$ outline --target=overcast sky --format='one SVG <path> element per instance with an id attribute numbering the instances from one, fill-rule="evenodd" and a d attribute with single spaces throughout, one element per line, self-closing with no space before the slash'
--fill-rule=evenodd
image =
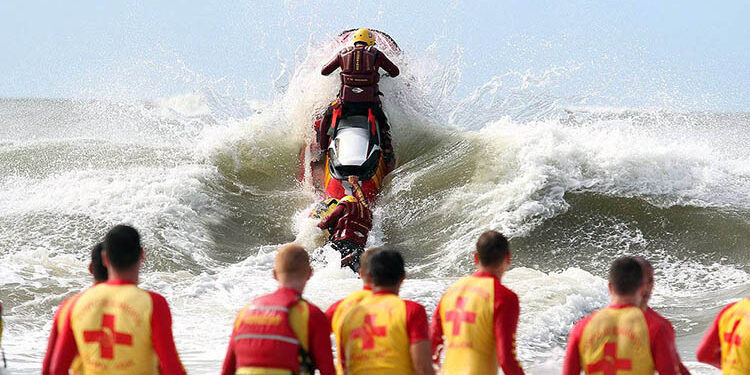
<path id="1" fill-rule="evenodd" d="M 602 105 L 749 111 L 750 103 L 750 1 L 742 1 L 510 1 L 275 1 L 25 1 L 0 1 L 0 72 L 0 97 L 91 97 L 115 88 L 127 96 L 147 99 L 199 90 L 202 83 L 220 81 L 228 91 L 242 97 L 268 98 L 272 79 L 279 73 L 283 62 L 293 62 L 295 50 L 311 41 L 319 41 L 346 28 L 369 26 L 387 31 L 402 45 L 408 57 L 424 54 L 428 45 L 437 45 L 442 63 L 447 63 L 453 51 L 462 50 L 462 80 L 457 95 L 464 95 L 494 77 L 513 71 L 540 74 L 553 69 L 572 71 L 558 81 L 553 94 L 563 96 L 596 93 Z"/>

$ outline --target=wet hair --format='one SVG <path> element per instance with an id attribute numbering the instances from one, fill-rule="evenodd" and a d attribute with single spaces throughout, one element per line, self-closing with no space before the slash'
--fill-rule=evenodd
<path id="1" fill-rule="evenodd" d="M 476 245 L 476 249 L 481 266 L 494 266 L 499 264 L 506 259 L 509 253 L 509 247 L 508 240 L 500 233 L 496 231 L 485 231 L 478 239 Z"/>
<path id="2" fill-rule="evenodd" d="M 398 285 L 401 279 L 405 277 L 405 264 L 402 256 L 399 251 L 389 248 L 383 248 L 369 257 L 369 266 L 370 276 L 375 286 L 384 287 L 394 287 Z"/>
<path id="3" fill-rule="evenodd" d="M 111 229 L 105 236 L 103 243 L 103 250 L 107 252 L 110 263 L 112 267 L 118 270 L 127 270 L 136 264 L 142 256 L 141 238 L 137 230 L 131 226 L 125 225 L 117 225 Z"/>
<path id="4" fill-rule="evenodd" d="M 104 265 L 102 259 L 103 244 L 104 243 L 100 242 L 93 246 L 91 253 L 91 271 L 95 281 L 98 282 L 103 282 L 108 280 L 108 270 Z"/>
<path id="5" fill-rule="evenodd" d="M 277 273 L 289 275 L 300 276 L 304 275 L 310 268 L 308 252 L 302 246 L 295 244 L 285 244 L 280 247 L 275 259 L 275 268 Z"/>
<path id="6" fill-rule="evenodd" d="M 637 259 L 631 256 L 624 256 L 615 260 L 612 264 L 609 271 L 609 281 L 614 291 L 618 295 L 630 295 L 636 292 L 642 286 L 644 282 L 643 278 L 644 274 L 643 268 Z"/>

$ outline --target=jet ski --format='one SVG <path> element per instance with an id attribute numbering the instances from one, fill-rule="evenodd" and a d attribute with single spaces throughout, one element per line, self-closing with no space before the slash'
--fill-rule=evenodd
<path id="1" fill-rule="evenodd" d="M 321 219 L 333 210 L 337 201 L 347 195 L 353 195 L 352 187 L 346 179 L 350 176 L 357 176 L 360 182 L 361 191 L 371 208 L 382 186 L 383 180 L 393 168 L 393 162 L 389 165 L 383 160 L 380 135 L 380 125 L 373 114 L 371 109 L 350 104 L 336 106 L 329 124 L 322 124 L 323 118 L 322 114 L 315 119 L 313 130 L 317 137 L 306 144 L 300 152 L 302 170 L 300 174 L 300 180 L 310 182 L 320 194 L 321 201 L 310 216 Z M 385 33 L 377 30 L 370 29 L 374 34 L 377 47 L 392 56 L 402 53 L 395 41 Z M 351 44 L 351 40 L 356 29 L 342 31 L 335 39 L 335 43 L 341 47 Z"/>

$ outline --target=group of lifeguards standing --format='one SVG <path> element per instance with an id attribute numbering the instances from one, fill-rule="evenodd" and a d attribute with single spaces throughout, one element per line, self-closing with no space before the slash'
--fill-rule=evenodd
<path id="1" fill-rule="evenodd" d="M 279 247 L 272 275 L 280 285 L 275 292 L 256 298 L 240 311 L 234 323 L 221 374 L 312 374 L 317 370 L 321 375 L 342 374 L 496 374 L 500 367 L 506 375 L 524 373 L 514 351 L 519 312 L 519 298 L 500 281 L 510 265 L 511 254 L 505 236 L 492 230 L 480 235 L 473 255 L 478 271 L 449 286 L 438 303 L 430 325 L 423 305 L 398 297 L 399 289 L 406 276 L 404 260 L 398 251 L 387 248 L 368 249 L 361 258 L 360 274 L 364 287 L 330 306 L 325 313 L 301 296 L 313 272 L 306 249 L 293 243 Z M 111 229 L 92 251 L 91 271 L 96 284 L 64 301 L 56 312 L 43 365 L 42 374 L 186 374 L 173 342 L 170 310 L 164 297 L 136 286 L 144 253 L 137 230 L 129 226 L 119 225 Z M 653 284 L 653 269 L 646 259 L 626 256 L 613 261 L 609 274 L 610 305 L 579 321 L 571 331 L 562 371 L 563 375 L 594 374 L 688 374 L 675 349 L 675 331 L 669 322 L 647 306 Z M 697 359 L 723 369 L 723 374 L 750 374 L 750 298 L 729 305 L 720 313 L 699 347 Z M 331 342 L 331 332 L 335 339 L 335 362 Z"/>

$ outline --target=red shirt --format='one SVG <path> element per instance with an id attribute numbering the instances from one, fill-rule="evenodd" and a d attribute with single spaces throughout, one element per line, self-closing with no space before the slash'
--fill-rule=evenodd
<path id="1" fill-rule="evenodd" d="M 520 311 L 518 296 L 512 291 L 501 284 L 499 279 L 491 273 L 483 272 L 476 272 L 471 276 L 494 278 L 494 301 L 493 328 L 496 344 L 496 352 L 498 364 L 506 375 L 524 374 L 523 370 L 515 355 L 515 337 L 517 329 Z M 438 350 L 443 344 L 443 332 L 440 314 L 439 303 L 432 320 L 430 327 L 430 333 L 435 361 L 439 360 Z"/>
<path id="2" fill-rule="evenodd" d="M 309 319 L 307 325 L 308 351 L 321 375 L 335 375 L 330 339 L 331 331 L 329 323 L 324 313 L 316 306 L 308 302 L 304 301 L 309 307 Z M 223 375 L 234 375 L 237 369 L 237 357 L 244 353 L 237 353 L 234 348 L 235 334 L 234 329 L 224 361 L 222 372 Z M 273 293 L 293 293 L 297 295 L 300 293 L 293 289 L 282 287 Z"/>
<path id="3" fill-rule="evenodd" d="M 669 337 L 669 342 L 675 342 L 675 332 L 673 327 L 670 321 L 664 317 L 659 314 L 654 310 L 650 307 L 647 307 L 647 312 L 653 314 L 656 319 L 660 320 L 662 325 L 668 329 Z M 677 357 L 678 363 L 680 370 L 680 375 L 690 375 L 689 370 L 685 367 L 680 358 L 678 353 Z"/>
<path id="4" fill-rule="evenodd" d="M 58 306 L 58 308 L 55 313 L 51 330 L 49 335 L 47 348 L 42 365 L 42 374 L 47 375 L 51 374 L 50 369 L 53 353 L 57 344 L 57 340 L 59 336 L 59 332 L 58 328 L 60 323 L 60 316 L 64 308 L 78 296 L 78 294 L 75 295 L 67 298 Z M 69 309 L 65 310 L 69 312 Z"/>
<path id="5" fill-rule="evenodd" d="M 186 374 L 178 355 L 174 342 L 172 332 L 172 318 L 168 304 L 164 297 L 156 293 L 147 291 L 151 298 L 153 309 L 150 322 L 151 330 L 151 343 L 159 361 L 159 369 L 161 374 L 176 374 L 181 375 Z M 78 298 L 71 303 L 68 313 L 64 318 L 63 328 L 52 354 L 50 373 L 56 375 L 67 375 L 71 364 L 78 353 L 77 346 L 71 325 L 71 313 Z M 132 281 L 114 279 L 103 284 L 116 286 L 121 285 L 134 285 Z"/>
<path id="6" fill-rule="evenodd" d="M 677 353 L 674 338 L 674 331 L 669 322 L 665 319 L 660 317 L 651 310 L 643 311 L 648 331 L 650 349 L 655 370 L 661 375 L 679 375 L 679 357 Z M 570 334 L 567 345 L 562 374 L 565 375 L 579 375 L 582 370 L 579 347 L 584 329 L 589 322 L 598 312 L 596 312 L 577 322 Z M 610 305 L 609 308 L 618 309 L 632 306 L 624 305 Z"/>

